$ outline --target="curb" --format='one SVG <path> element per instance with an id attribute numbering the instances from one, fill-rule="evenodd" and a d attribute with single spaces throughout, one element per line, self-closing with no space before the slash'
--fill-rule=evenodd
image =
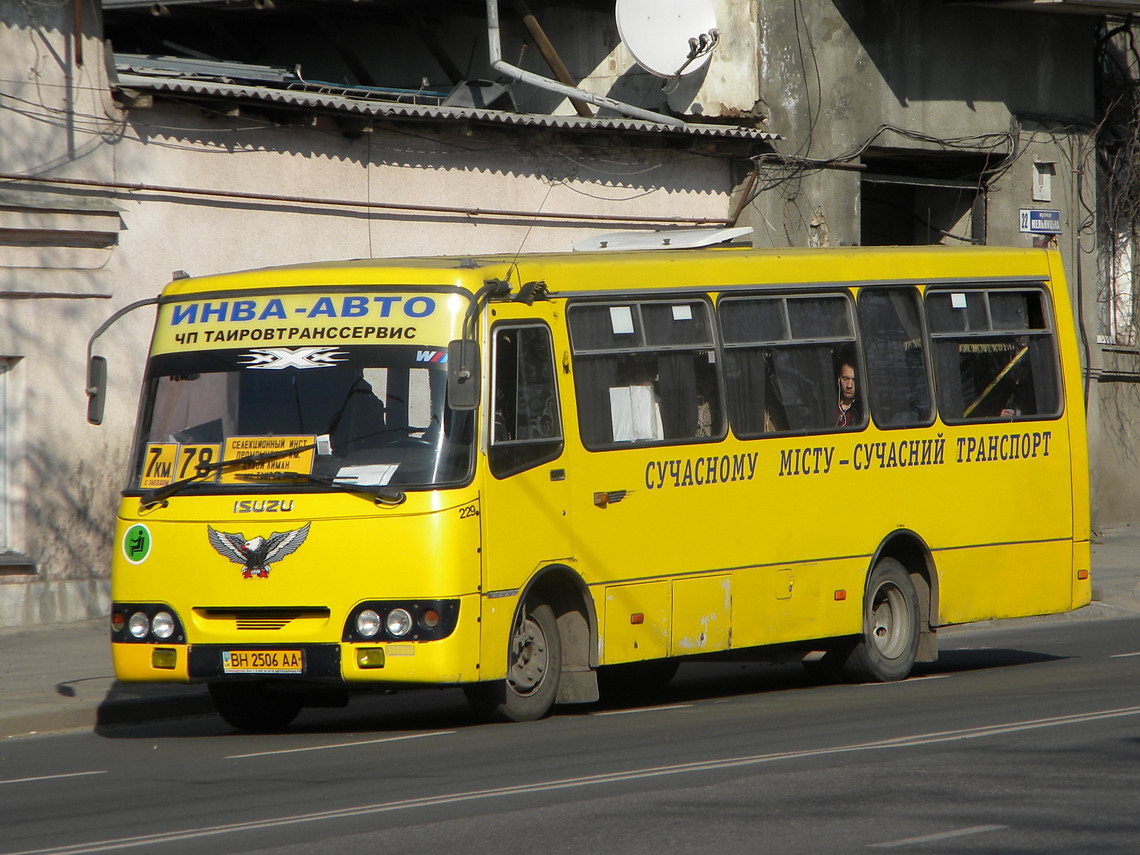
<path id="1" fill-rule="evenodd" d="M 0 739 L 76 729 L 92 729 L 129 724 L 138 724 L 190 717 L 212 713 L 213 707 L 205 686 L 185 686 L 149 687 L 150 696 L 141 696 L 137 687 L 128 687 L 115 682 L 104 699 L 74 699 L 64 695 L 57 699 L 26 704 L 19 708 L 0 712 Z"/>
<path id="2" fill-rule="evenodd" d="M 214 708 L 205 686 L 175 687 L 182 690 L 175 693 L 166 689 L 163 694 L 150 697 L 114 698 L 114 694 L 121 684 L 116 684 L 109 696 L 96 707 L 93 726 L 100 727 L 141 723 L 183 718 L 213 713 Z"/>

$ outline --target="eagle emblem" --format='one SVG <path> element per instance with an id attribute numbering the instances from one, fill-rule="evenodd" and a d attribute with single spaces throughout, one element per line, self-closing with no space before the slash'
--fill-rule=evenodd
<path id="1" fill-rule="evenodd" d="M 220 532 L 207 525 L 209 542 L 218 553 L 232 562 L 241 565 L 243 578 L 267 578 L 271 567 L 271 562 L 276 562 L 293 553 L 303 544 L 309 532 L 310 524 L 306 523 L 303 527 L 288 532 L 274 532 L 266 538 L 257 537 L 247 540 L 240 534 Z"/>

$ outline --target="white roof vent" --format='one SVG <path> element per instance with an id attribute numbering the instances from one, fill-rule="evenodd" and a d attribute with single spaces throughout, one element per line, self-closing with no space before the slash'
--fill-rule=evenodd
<path id="1" fill-rule="evenodd" d="M 574 251 L 603 251 L 700 248 L 728 242 L 751 234 L 754 229 L 750 226 L 727 228 L 697 228 L 614 232 L 588 238 L 574 245 Z"/>

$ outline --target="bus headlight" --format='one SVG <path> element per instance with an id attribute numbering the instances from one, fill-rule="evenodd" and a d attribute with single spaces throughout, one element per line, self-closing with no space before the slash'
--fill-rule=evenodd
<path id="1" fill-rule="evenodd" d="M 458 624 L 460 600 L 456 598 L 425 600 L 367 600 L 356 603 L 344 618 L 341 641 L 348 643 L 372 643 L 382 641 L 434 641 L 446 638 L 454 632 Z"/>
<path id="2" fill-rule="evenodd" d="M 133 613 L 129 619 L 128 624 L 128 630 L 131 635 L 138 639 L 142 639 L 148 634 L 150 626 L 150 621 L 145 613 L 139 611 Z"/>
<path id="3" fill-rule="evenodd" d="M 381 625 L 380 617 L 376 611 L 369 609 L 365 609 L 358 614 L 356 620 L 356 630 L 359 635 L 365 638 L 372 638 L 376 636 L 380 629 Z"/>
<path id="4" fill-rule="evenodd" d="M 175 626 L 174 620 L 170 613 L 163 611 L 157 612 L 151 622 L 151 631 L 156 638 L 164 640 L 168 639 L 174 634 Z"/>
<path id="5" fill-rule="evenodd" d="M 386 620 L 386 629 L 391 636 L 399 638 L 404 636 L 411 630 L 413 623 L 412 618 L 409 612 L 402 608 L 395 608 L 388 613 Z"/>
<path id="6" fill-rule="evenodd" d="M 170 643 L 185 643 L 186 639 L 181 622 L 176 611 L 169 604 L 159 603 L 126 603 L 114 602 L 111 609 L 111 639 L 113 643 L 152 643 L 159 641 Z"/>

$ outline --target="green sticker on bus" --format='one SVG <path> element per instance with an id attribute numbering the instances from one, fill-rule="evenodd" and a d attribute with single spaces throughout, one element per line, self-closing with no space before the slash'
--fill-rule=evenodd
<path id="1" fill-rule="evenodd" d="M 151 550 L 152 544 L 152 538 L 149 530 L 144 524 L 135 524 L 128 529 L 123 537 L 122 546 L 123 554 L 127 561 L 133 564 L 139 564 L 146 560 Z"/>

